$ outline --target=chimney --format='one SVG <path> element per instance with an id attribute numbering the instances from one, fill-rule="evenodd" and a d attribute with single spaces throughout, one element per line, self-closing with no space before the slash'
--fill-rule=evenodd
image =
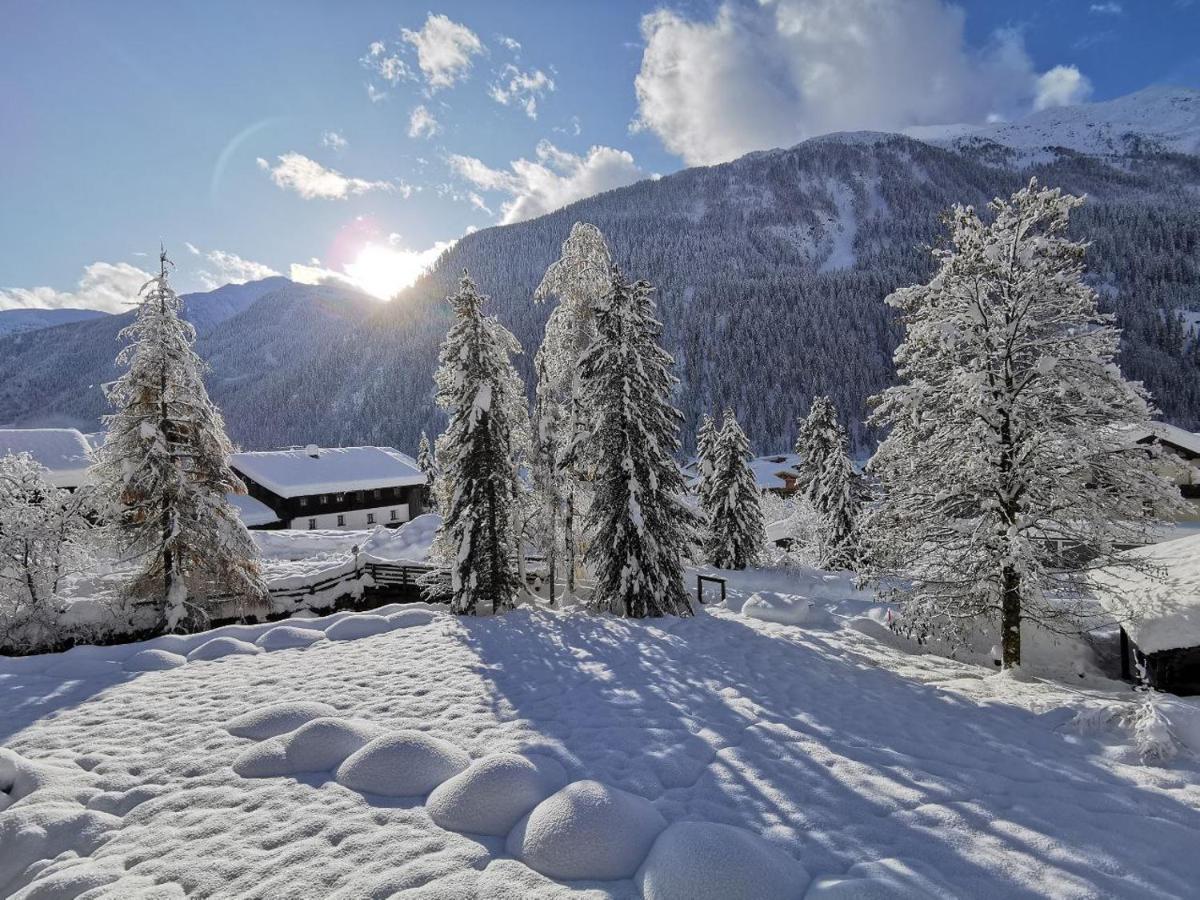
<path id="1" fill-rule="evenodd" d="M 314 459 L 318 459 L 320 455 L 318 446 L 314 444 L 310 444 L 306 446 L 305 451 L 308 456 Z"/>

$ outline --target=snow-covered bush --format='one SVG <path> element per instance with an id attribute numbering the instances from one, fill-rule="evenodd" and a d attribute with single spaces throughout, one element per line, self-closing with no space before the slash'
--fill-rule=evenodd
<path id="1" fill-rule="evenodd" d="M 44 469 L 27 454 L 0 456 L 0 651 L 33 652 L 61 641 L 63 605 L 59 589 L 65 575 L 82 567 L 93 554 L 89 539 L 92 528 L 87 515 L 89 502 L 86 490 L 72 494 L 51 484 L 45 477 Z"/>

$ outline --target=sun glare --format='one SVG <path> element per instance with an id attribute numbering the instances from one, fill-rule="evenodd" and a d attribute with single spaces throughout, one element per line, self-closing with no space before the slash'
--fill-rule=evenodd
<path id="1" fill-rule="evenodd" d="M 440 243 L 424 251 L 415 251 L 368 243 L 362 249 L 354 261 L 344 266 L 346 276 L 367 293 L 384 300 L 389 300 L 402 290 L 412 285 L 435 261 L 448 244 Z"/>

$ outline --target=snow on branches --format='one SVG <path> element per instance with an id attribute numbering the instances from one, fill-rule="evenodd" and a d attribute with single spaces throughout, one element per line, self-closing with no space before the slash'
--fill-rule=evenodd
<path id="1" fill-rule="evenodd" d="M 722 430 L 711 435 L 712 420 L 707 417 L 701 428 L 701 473 L 700 496 L 708 519 L 704 543 L 705 556 L 713 566 L 731 569 L 743 569 L 759 560 L 765 541 L 765 536 L 759 491 L 749 461 L 751 457 L 749 441 L 731 410 L 725 410 Z M 710 436 L 704 436 L 705 425 L 710 428 Z"/>
<path id="2" fill-rule="evenodd" d="M 813 397 L 808 417 L 801 421 L 795 450 L 803 458 L 800 466 L 802 491 L 818 517 L 818 556 L 821 567 L 829 569 L 855 569 L 858 559 L 858 520 L 862 504 L 863 491 L 860 478 L 854 471 L 848 455 L 848 438 L 830 398 L 826 396 Z"/>
<path id="3" fill-rule="evenodd" d="M 981 619 L 999 630 L 1005 668 L 1021 664 L 1020 625 L 1025 618 L 1059 631 L 1077 627 L 1084 608 L 1076 602 L 1089 569 L 1121 563 L 1117 548 L 1142 541 L 1148 529 L 1179 502 L 1177 489 L 1155 472 L 1152 452 L 1130 440 L 1131 428 L 1147 424 L 1151 410 L 1141 384 L 1126 382 L 1115 363 L 1119 334 L 1111 316 L 1099 313 L 1096 294 L 1083 280 L 1085 244 L 1065 237 L 1070 214 L 1083 200 L 1032 183 L 1006 200 L 993 200 L 987 222 L 970 207 L 957 207 L 948 215 L 949 245 L 934 252 L 939 268 L 929 283 L 898 290 L 886 300 L 901 313 L 906 335 L 894 358 L 902 383 L 881 393 L 872 423 L 891 432 L 869 464 L 887 491 L 869 526 L 877 572 L 901 574 L 912 581 L 905 598 L 905 620 L 916 633 L 939 633 L 961 641 Z"/>
<path id="4" fill-rule="evenodd" d="M 435 379 L 437 404 L 448 413 L 449 423 L 435 446 L 439 472 L 439 503 L 445 517 L 438 543 L 448 569 L 451 609 L 459 614 L 491 613 L 513 608 L 522 586 L 517 556 L 520 550 L 515 521 L 520 515 L 521 491 L 517 477 L 518 454 L 528 442 L 528 420 L 524 390 L 509 357 L 521 351 L 515 337 L 494 318 L 482 314 L 486 299 L 464 271 L 458 292 L 447 299 L 456 315 L 442 345 Z"/>
<path id="5" fill-rule="evenodd" d="M 245 486 L 227 465 L 232 448 L 220 413 L 212 403 L 202 382 L 203 363 L 194 350 L 195 329 L 181 317 L 181 301 L 168 282 L 166 253 L 162 253 L 160 275 L 145 284 L 135 320 L 120 332 L 120 338 L 129 341 L 116 358 L 127 370 L 108 390 L 108 398 L 117 411 L 104 419 L 108 431 L 92 474 L 116 529 L 121 550 L 133 557 L 141 569 L 130 586 L 133 595 L 153 598 L 158 607 L 158 626 L 164 630 L 203 626 L 209 618 L 211 597 L 217 594 L 231 595 L 245 611 L 258 612 L 265 608 L 266 594 L 254 544 L 226 493 L 245 493 Z"/>
<path id="6" fill-rule="evenodd" d="M 669 400 L 677 379 L 671 374 L 672 358 L 660 347 L 661 325 L 656 319 L 651 286 L 642 280 L 632 284 L 613 268 L 609 290 L 596 306 L 596 339 L 581 359 L 582 386 L 592 418 L 580 440 L 589 442 L 593 464 L 595 497 L 587 521 L 591 542 L 586 555 L 596 574 L 593 606 L 629 617 L 692 614 L 682 581 L 682 562 L 694 542 L 694 513 L 683 503 L 684 481 L 673 454 L 678 450 L 681 415 Z"/>

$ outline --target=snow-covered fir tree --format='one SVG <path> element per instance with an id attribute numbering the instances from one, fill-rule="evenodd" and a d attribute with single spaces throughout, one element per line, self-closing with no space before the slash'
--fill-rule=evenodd
<path id="1" fill-rule="evenodd" d="M 729 569 L 742 569 L 758 561 L 765 542 L 765 537 L 759 490 L 749 462 L 752 456 L 748 439 L 731 410 L 725 410 L 722 429 L 716 434 L 711 451 L 712 469 L 705 494 L 708 516 L 704 545 L 706 558 L 712 565 Z"/>
<path id="2" fill-rule="evenodd" d="M 682 580 L 682 562 L 694 543 L 696 516 L 683 501 L 684 481 L 673 454 L 678 450 L 682 416 L 670 401 L 676 381 L 671 371 L 673 360 L 660 346 L 661 325 L 656 318 L 651 286 L 642 280 L 631 284 L 613 267 L 610 290 L 596 306 L 596 339 L 581 360 L 583 386 L 593 418 L 587 433 L 579 438 L 590 445 L 595 493 L 587 521 L 591 541 L 586 556 L 596 576 L 593 606 L 629 617 L 692 614 Z"/>
<path id="3" fill-rule="evenodd" d="M 589 398 L 581 383 L 580 359 L 596 339 L 595 307 L 609 289 L 612 256 L 598 227 L 577 221 L 562 246 L 560 257 L 547 269 L 534 294 L 536 301 L 558 300 L 546 323 L 543 340 L 535 359 L 536 390 L 532 450 L 534 480 L 542 512 L 542 527 L 553 595 L 559 552 L 564 556 L 567 596 L 574 595 L 576 572 L 585 535 L 581 526 L 591 501 L 591 485 L 586 477 L 588 448 L 576 439 L 594 417 L 588 408 Z"/>
<path id="4" fill-rule="evenodd" d="M 700 506 L 706 517 L 710 517 L 709 502 L 709 495 L 715 468 L 715 453 L 717 440 L 719 433 L 711 415 L 703 413 L 697 431 L 696 443 L 697 457 L 697 496 Z"/>
<path id="5" fill-rule="evenodd" d="M 818 396 L 813 398 L 808 415 L 800 424 L 795 453 L 803 455 L 799 467 L 802 494 L 819 517 L 817 555 L 821 566 L 830 569 L 853 569 L 858 559 L 858 520 L 862 505 L 862 486 L 848 455 L 848 437 L 830 397 Z"/>
<path id="6" fill-rule="evenodd" d="M 227 464 L 232 449 L 221 414 L 210 400 L 201 377 L 205 365 L 193 349 L 195 330 L 180 314 L 180 300 L 169 284 L 166 252 L 160 253 L 160 274 L 143 286 L 136 319 L 119 334 L 128 342 L 116 359 L 127 371 L 108 389 L 108 399 L 117 411 L 105 418 L 106 436 L 92 474 L 115 526 L 120 548 L 139 568 L 129 588 L 134 595 L 153 598 L 158 605 L 157 626 L 164 630 L 203 626 L 209 619 L 209 601 L 216 595 L 231 595 L 245 613 L 265 612 L 267 595 L 254 543 L 226 494 L 245 494 L 245 486 Z"/>
<path id="7" fill-rule="evenodd" d="M 73 493 L 56 487 L 46 477 L 45 470 L 29 454 L 0 456 L 0 651 L 31 652 L 51 647 L 62 637 L 59 633 L 60 583 L 64 576 L 81 569 L 93 556 L 90 544 L 90 491 L 85 488 Z"/>
<path id="8" fill-rule="evenodd" d="M 437 478 L 437 463 L 427 433 L 422 429 L 418 447 L 417 464 L 419 469 L 426 478 L 425 488 L 427 502 L 435 502 L 436 495 L 434 489 Z"/>
<path id="9" fill-rule="evenodd" d="M 437 402 L 450 419 L 435 448 L 439 469 L 439 499 L 444 517 L 439 544 L 448 570 L 451 610 L 461 614 L 493 613 L 512 608 L 523 586 L 519 571 L 519 544 L 515 521 L 520 489 L 517 477 L 517 454 L 528 430 L 524 391 L 510 358 L 521 350 L 514 336 L 495 319 L 482 313 L 487 300 L 464 271 L 458 292 L 447 299 L 456 315 L 441 348 L 435 380 Z"/>
<path id="10" fill-rule="evenodd" d="M 1032 182 L 1009 199 L 992 201 L 987 222 L 970 207 L 956 207 L 949 216 L 950 244 L 934 252 L 939 267 L 929 283 L 895 291 L 886 301 L 901 312 L 906 334 L 895 358 L 901 383 L 878 396 L 874 424 L 892 429 L 869 465 L 883 482 L 884 498 L 867 525 L 877 572 L 902 574 L 912 586 L 904 595 L 904 622 L 916 634 L 937 633 L 959 641 L 981 623 L 999 632 L 1004 668 L 1020 665 L 1022 620 L 1061 630 L 1077 627 L 1085 610 L 1078 598 L 1089 568 L 1122 564 L 1117 547 L 1142 541 L 1149 526 L 1179 502 L 1177 488 L 1155 473 L 1152 452 L 1131 442 L 1132 429 L 1146 425 L 1151 413 L 1141 385 L 1125 381 L 1115 363 L 1119 334 L 1111 316 L 1097 312 L 1097 295 L 1082 279 L 1086 244 L 1065 237 L 1070 213 L 1084 201 Z"/>

